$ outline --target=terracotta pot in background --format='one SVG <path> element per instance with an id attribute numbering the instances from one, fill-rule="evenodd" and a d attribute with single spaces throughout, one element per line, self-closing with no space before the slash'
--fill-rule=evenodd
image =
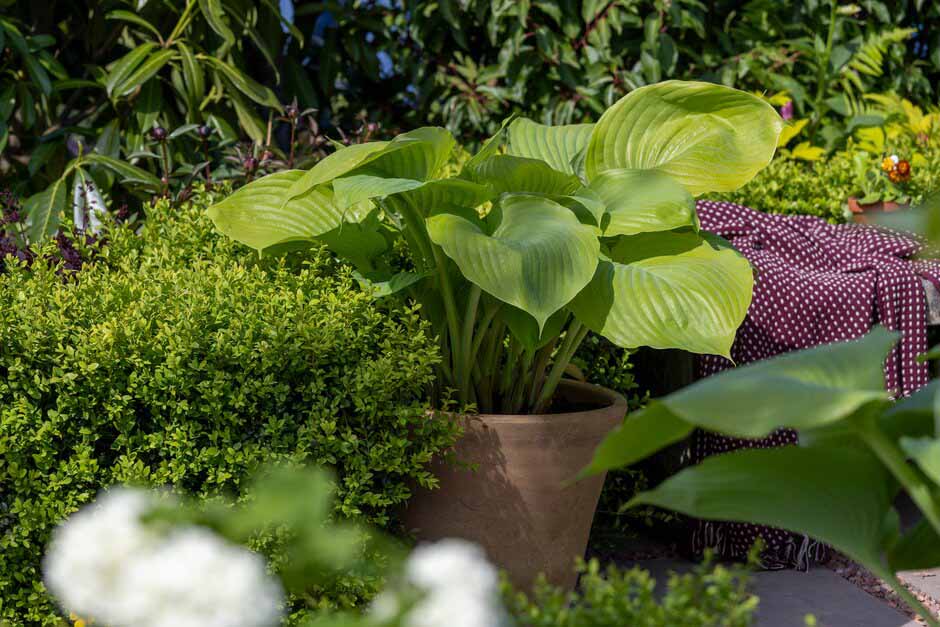
<path id="1" fill-rule="evenodd" d="M 853 215 L 853 222 L 861 224 L 868 224 L 872 215 L 885 212 L 891 212 L 903 209 L 909 208 L 909 204 L 901 204 L 890 201 L 880 201 L 873 203 L 859 203 L 857 198 L 853 197 L 849 197 L 847 202 L 850 210 Z"/>
<path id="2" fill-rule="evenodd" d="M 539 572 L 544 572 L 550 582 L 571 588 L 575 585 L 574 558 L 583 556 L 604 478 L 603 474 L 568 484 L 591 459 L 598 443 L 626 416 L 626 400 L 615 392 L 586 383 L 563 381 L 557 395 L 570 404 L 588 406 L 584 411 L 542 415 L 480 415 L 460 417 L 465 433 L 455 446 L 457 464 L 435 459 L 431 467 L 440 480 L 440 488 L 432 491 L 418 489 L 403 514 L 406 527 L 420 540 L 431 541 L 451 537 L 463 538 L 480 544 L 494 563 L 507 571 L 515 585 L 529 589 Z M 475 464 L 475 470 L 467 469 L 463 464 Z"/>

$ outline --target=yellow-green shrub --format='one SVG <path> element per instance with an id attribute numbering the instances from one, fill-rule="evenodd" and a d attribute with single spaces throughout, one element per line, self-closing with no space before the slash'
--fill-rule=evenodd
<path id="1" fill-rule="evenodd" d="M 302 461 L 335 468 L 338 476 L 337 516 L 360 517 L 381 527 L 390 524 L 391 510 L 408 498 L 408 484 L 433 481 L 422 464 L 453 440 L 449 426 L 425 419 L 422 400 L 439 356 L 426 327 L 412 310 L 391 317 L 377 310 L 347 274 L 323 252 L 266 261 L 214 233 L 203 212 L 210 200 L 200 193 L 190 206 L 157 204 L 139 237 L 125 227 L 114 227 L 95 262 L 67 278 L 40 260 L 27 267 L 10 262 L 0 277 L 0 617 L 15 625 L 53 624 L 57 611 L 41 586 L 40 561 L 51 527 L 107 486 L 121 481 L 163 485 L 204 497 L 225 491 L 239 495 L 243 479 L 261 463 Z M 377 582 L 349 578 L 312 593 L 326 606 L 348 606 L 369 594 Z"/>

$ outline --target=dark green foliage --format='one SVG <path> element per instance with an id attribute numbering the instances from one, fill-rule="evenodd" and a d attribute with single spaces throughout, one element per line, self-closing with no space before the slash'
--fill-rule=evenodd
<path id="1" fill-rule="evenodd" d="M 704 563 L 690 573 L 670 575 L 665 593 L 659 598 L 654 592 L 656 584 L 647 571 L 636 568 L 625 571 L 612 566 L 602 570 L 598 562 L 594 560 L 577 568 L 581 575 L 579 592 L 568 592 L 548 585 L 544 580 L 537 584 L 531 598 L 525 594 L 507 589 L 508 601 L 520 627 L 653 627 L 673 626 L 692 627 L 745 627 L 751 624 L 759 600 L 745 590 L 748 578 L 744 572 Z"/>
<path id="2" fill-rule="evenodd" d="M 46 263 L 36 262 L 29 268 L 11 261 L 0 279 L 0 512 L 0 616 L 15 625 L 52 624 L 55 610 L 43 591 L 38 566 L 51 527 L 106 486 L 118 482 L 166 485 L 204 498 L 220 492 L 241 493 L 243 479 L 259 465 L 273 461 L 315 463 L 337 471 L 337 514 L 389 527 L 393 509 L 407 499 L 409 482 L 432 483 L 422 464 L 453 440 L 450 426 L 426 419 L 422 402 L 439 356 L 425 326 L 410 309 L 391 317 L 376 310 L 347 274 L 324 253 L 310 252 L 301 259 L 262 260 L 226 238 L 216 236 L 203 212 L 210 201 L 200 194 L 192 205 L 154 207 L 140 238 L 124 227 L 114 227 L 96 260 L 74 276 L 63 276 Z M 377 582 L 349 577 L 311 593 L 325 606 L 348 606 L 370 593 Z"/>
<path id="3" fill-rule="evenodd" d="M 206 157 L 195 125 L 208 124 L 224 142 L 248 138 L 283 159 L 290 152 L 284 105 L 296 99 L 300 110 L 316 107 L 318 125 L 330 131 L 358 127 L 364 117 L 392 132 L 429 124 L 444 124 L 463 139 L 479 139 L 495 130 L 502 118 L 515 111 L 554 125 L 595 119 L 619 97 L 638 86 L 672 78 L 702 79 L 762 92 L 788 91 L 800 117 L 813 117 L 812 130 L 827 147 L 841 142 L 846 126 L 872 125 L 862 94 L 895 90 L 922 104 L 935 102 L 940 66 L 940 6 L 920 0 L 870 1 L 831 12 L 835 3 L 806 0 L 796 2 L 665 0 L 612 1 L 410 0 L 331 3 L 294 0 L 293 24 L 286 28 L 274 0 L 232 0 L 177 2 L 122 0 L 43 2 L 6 0 L 0 28 L 0 140 L 0 173 L 22 182 L 38 173 L 23 196 L 41 191 L 60 175 L 69 158 L 65 140 L 74 134 L 106 156 L 128 159 L 133 153 L 154 174 L 161 175 L 161 147 L 146 135 L 154 124 L 182 132 L 170 142 L 170 172 L 186 180 Z M 833 131 L 821 131 L 823 118 Z"/>

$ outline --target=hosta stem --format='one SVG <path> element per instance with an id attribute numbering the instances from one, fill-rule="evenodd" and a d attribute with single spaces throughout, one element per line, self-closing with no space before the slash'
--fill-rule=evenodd
<path id="1" fill-rule="evenodd" d="M 461 393 L 466 389 L 469 394 L 473 361 L 473 332 L 476 321 L 478 307 L 481 295 L 481 288 L 476 285 L 472 285 L 464 318 L 460 350 L 462 359 L 460 373 L 459 372 Z"/>
<path id="2" fill-rule="evenodd" d="M 548 407 L 567 366 L 573 357 L 576 350 L 587 334 L 589 330 L 576 319 L 572 319 L 567 330 L 564 342 L 556 355 L 554 363 L 538 397 L 533 413 L 544 413 Z"/>
<path id="3" fill-rule="evenodd" d="M 436 264 L 441 292 L 448 324 L 452 361 L 455 370 L 454 375 L 460 376 L 458 364 L 461 364 L 461 350 L 457 310 L 446 266 L 446 260 L 438 246 L 432 246 L 432 253 Z M 459 401 L 465 404 L 469 402 L 466 389 L 458 387 Z"/>

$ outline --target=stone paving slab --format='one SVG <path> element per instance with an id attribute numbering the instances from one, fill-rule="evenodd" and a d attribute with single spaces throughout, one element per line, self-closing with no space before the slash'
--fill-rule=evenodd
<path id="1" fill-rule="evenodd" d="M 829 569 L 820 567 L 805 573 L 789 570 L 756 572 L 752 574 L 752 591 L 761 598 L 755 627 L 804 627 L 806 615 L 813 614 L 816 618 L 818 627 L 917 627 L 917 623 L 880 600 L 871 596 Z M 648 570 L 657 581 L 666 582 L 670 571 L 685 572 L 694 567 L 688 562 L 670 559 L 653 559 L 631 563 Z"/>

